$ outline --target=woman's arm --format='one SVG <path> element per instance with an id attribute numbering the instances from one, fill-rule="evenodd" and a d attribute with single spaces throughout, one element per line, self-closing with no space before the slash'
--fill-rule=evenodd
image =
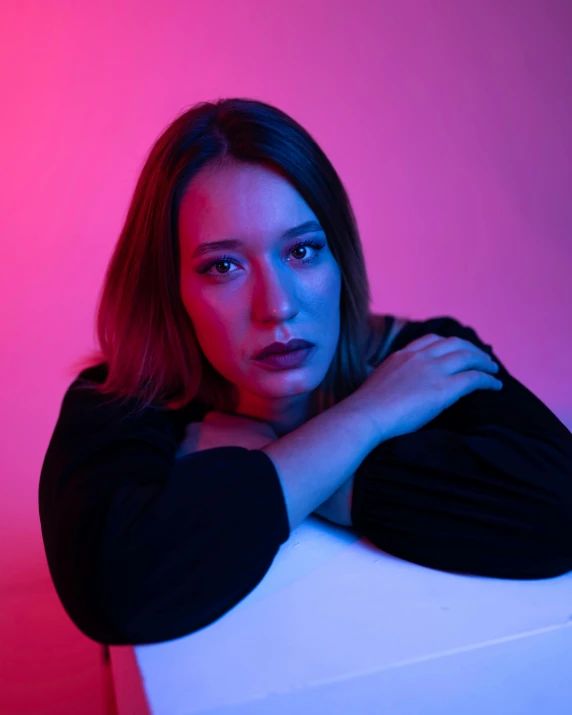
<path id="1" fill-rule="evenodd" d="M 240 446 L 250 449 L 261 449 L 279 439 L 270 425 L 243 417 L 212 411 L 207 414 L 202 422 L 192 422 L 187 425 L 185 438 L 180 447 L 176 457 L 180 458 L 192 453 L 223 446 Z M 351 527 L 351 500 L 354 476 L 352 476 L 313 512 L 336 524 Z"/>
<path id="2" fill-rule="evenodd" d="M 312 512 L 328 520 L 341 526 L 352 527 L 353 525 L 351 517 L 352 495 L 354 479 L 354 474 L 322 504 Z"/>

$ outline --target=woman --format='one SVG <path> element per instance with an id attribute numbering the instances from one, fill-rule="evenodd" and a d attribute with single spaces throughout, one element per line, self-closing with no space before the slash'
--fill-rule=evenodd
<path id="1" fill-rule="evenodd" d="M 369 314 L 370 293 L 358 231 L 348 197 L 331 163 L 308 133 L 289 116 L 267 104 L 246 98 L 198 104 L 176 119 L 158 139 L 146 160 L 105 278 L 97 319 L 100 351 L 89 359 L 66 393 L 42 469 L 39 491 L 40 516 L 47 559 L 57 592 L 70 617 L 89 638 L 112 645 L 155 643 L 195 632 L 225 614 L 260 582 L 293 529 L 312 512 L 345 526 L 353 526 L 377 546 L 397 556 L 434 568 L 508 578 L 546 578 L 572 570 L 572 434 L 539 399 L 513 378 L 472 329 L 447 316 L 416 322 Z M 283 348 L 292 339 L 299 352 L 270 357 L 258 354 L 268 347 Z"/>

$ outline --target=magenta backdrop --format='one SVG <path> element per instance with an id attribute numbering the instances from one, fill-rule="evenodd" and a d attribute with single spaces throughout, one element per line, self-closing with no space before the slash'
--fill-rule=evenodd
<path id="1" fill-rule="evenodd" d="M 42 460 L 67 386 L 69 364 L 92 347 L 96 297 L 144 157 L 159 133 L 181 110 L 201 100 L 233 95 L 263 99 L 289 112 L 313 134 L 334 163 L 350 193 L 362 235 L 376 310 L 421 319 L 446 314 L 474 327 L 510 369 L 572 429 L 572 199 L 572 3 L 555 1 L 473 0 L 466 1 L 387 0 L 189 1 L 101 0 L 97 2 L 4 0 L 0 14 L 0 167 L 0 307 L 2 379 L 0 513 L 0 596 L 50 588 L 39 530 L 37 487 Z M 22 642 L 22 622 L 7 608 L 0 616 L 3 643 L 10 632 Z M 43 615 L 27 625 L 37 639 Z M 55 600 L 51 616 L 68 623 Z M 20 618 L 31 617 L 18 599 Z"/>

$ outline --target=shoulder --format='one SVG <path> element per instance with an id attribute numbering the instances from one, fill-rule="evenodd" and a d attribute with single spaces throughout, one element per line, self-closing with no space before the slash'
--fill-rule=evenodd
<path id="1" fill-rule="evenodd" d="M 382 331 L 376 330 L 379 336 L 378 349 L 372 352 L 369 362 L 373 364 L 379 364 L 391 354 L 403 348 L 414 340 L 432 332 L 445 338 L 454 336 L 461 337 L 485 349 L 490 350 L 491 346 L 483 342 L 474 329 L 468 325 L 451 316 L 445 315 L 432 317 L 425 320 L 414 320 L 403 316 L 381 315 L 373 315 L 372 320 L 372 325 L 384 325 L 388 328 Z"/>
<path id="2" fill-rule="evenodd" d="M 86 382 L 98 384 L 102 384 L 106 380 L 108 373 L 108 367 L 107 363 L 103 362 L 83 369 L 77 376 L 73 384 L 76 385 L 76 384 L 80 385 Z"/>
<path id="3" fill-rule="evenodd" d="M 104 392 L 100 389 L 107 379 L 109 371 L 107 363 L 103 362 L 88 367 L 80 371 L 68 388 L 64 396 L 63 405 L 67 411 L 72 410 L 84 413 L 97 413 L 101 420 L 107 420 L 111 422 L 133 420 L 133 424 L 143 424 L 150 420 L 154 422 L 161 421 L 174 424 L 179 428 L 190 422 L 202 420 L 206 411 L 205 406 L 199 398 L 192 399 L 185 407 L 171 408 L 163 404 L 147 403 L 133 396 L 121 396 L 114 393 Z"/>
<path id="4" fill-rule="evenodd" d="M 372 314 L 369 319 L 370 333 L 370 340 L 367 352 L 367 362 L 376 365 L 382 362 L 391 350 L 392 346 L 397 338 L 410 321 L 404 317 L 395 316 L 388 314 Z"/>
<path id="5" fill-rule="evenodd" d="M 403 317 L 395 317 L 392 325 L 387 336 L 384 348 L 386 355 L 390 351 L 392 346 L 402 331 L 410 322 L 409 320 Z"/>
<path id="6" fill-rule="evenodd" d="M 483 341 L 474 329 L 469 325 L 452 316 L 442 315 L 423 320 L 408 320 L 396 336 L 391 345 L 391 352 L 400 350 L 414 340 L 431 333 L 444 337 L 460 337 L 490 352 L 492 347 Z"/>

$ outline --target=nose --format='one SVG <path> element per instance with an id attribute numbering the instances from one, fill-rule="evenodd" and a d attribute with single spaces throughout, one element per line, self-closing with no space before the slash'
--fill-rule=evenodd
<path id="1" fill-rule="evenodd" d="M 270 321 L 284 321 L 290 319 L 297 311 L 297 301 L 293 286 L 286 276 L 280 279 L 275 273 L 269 271 L 259 276 L 253 292 L 253 309 L 256 320 L 262 323 Z"/>

